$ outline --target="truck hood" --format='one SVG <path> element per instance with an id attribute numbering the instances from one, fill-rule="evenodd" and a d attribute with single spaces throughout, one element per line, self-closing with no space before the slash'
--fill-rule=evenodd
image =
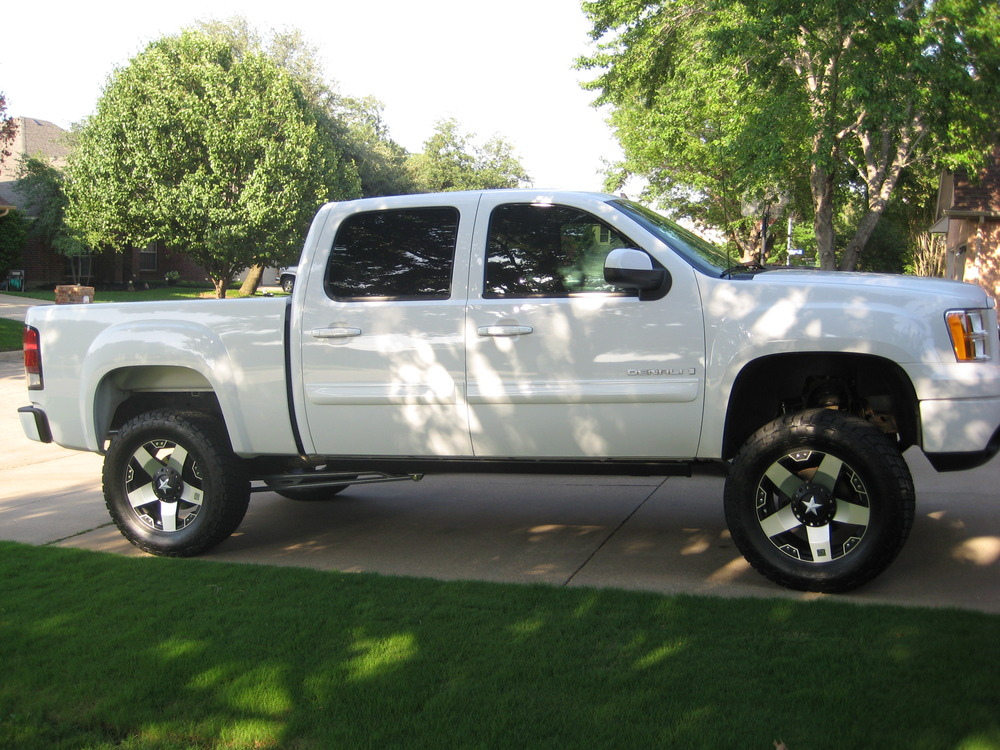
<path id="1" fill-rule="evenodd" d="M 902 300 L 918 296 L 937 298 L 943 304 L 963 308 L 982 308 L 994 306 L 993 300 L 977 284 L 941 279 L 888 274 L 789 269 L 776 269 L 757 274 L 745 280 L 755 285 L 778 286 L 786 288 L 835 288 L 843 290 L 845 294 L 870 296 L 881 298 L 896 296 Z"/>
<path id="2" fill-rule="evenodd" d="M 994 302 L 978 284 L 897 275 L 782 269 L 727 279 L 702 278 L 701 286 L 711 357 L 726 358 L 730 351 L 744 349 L 746 358 L 795 351 L 847 352 L 877 355 L 898 363 L 941 362 L 955 359 L 943 314 L 949 310 L 993 308 Z"/>

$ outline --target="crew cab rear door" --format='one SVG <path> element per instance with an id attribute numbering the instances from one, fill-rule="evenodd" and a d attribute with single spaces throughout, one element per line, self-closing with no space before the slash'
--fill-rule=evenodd
<path id="1" fill-rule="evenodd" d="M 464 330 L 468 255 L 478 194 L 456 194 L 452 197 L 368 200 L 343 205 L 324 225 L 304 279 L 300 270 L 295 302 L 298 307 L 303 404 L 298 411 L 307 452 L 324 455 L 467 456 L 472 454 L 464 396 L 465 382 Z"/>
<path id="2" fill-rule="evenodd" d="M 659 259 L 650 260 L 670 275 L 671 287 L 654 300 L 609 285 L 604 278 L 604 261 L 611 250 L 623 247 L 647 251 L 657 243 L 612 206 L 593 196 L 563 197 L 559 204 L 540 199 L 515 202 L 510 194 L 486 193 L 480 204 L 474 240 L 467 329 L 468 395 L 473 446 L 477 456 L 532 458 L 671 458 L 697 455 L 704 395 L 704 331 L 702 311 L 693 268 L 659 244 Z"/>

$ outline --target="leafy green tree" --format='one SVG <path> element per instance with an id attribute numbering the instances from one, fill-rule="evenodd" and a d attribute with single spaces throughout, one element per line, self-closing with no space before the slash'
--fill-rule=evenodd
<path id="1" fill-rule="evenodd" d="M 766 124 L 769 101 L 755 80 L 731 61 L 720 60 L 710 37 L 721 19 L 711 23 L 694 3 L 633 3 L 595 2 L 583 4 L 593 24 L 592 36 L 602 41 L 596 54 L 580 61 L 581 67 L 601 72 L 587 87 L 600 92 L 594 105 L 611 107 L 610 122 L 623 149 L 624 159 L 610 170 L 605 188 L 617 192 L 633 174 L 644 178 L 644 199 L 655 201 L 672 214 L 689 217 L 702 226 L 721 230 L 744 261 L 755 257 L 760 249 L 760 223 L 765 206 L 802 183 L 801 175 L 787 169 L 796 160 L 785 158 L 784 150 Z M 741 15 L 735 7 L 728 10 L 727 24 L 739 24 Z"/>
<path id="2" fill-rule="evenodd" d="M 498 136 L 493 138 L 480 148 L 472 142 L 474 136 L 462 133 L 456 120 L 450 118 L 437 121 L 434 134 L 425 142 L 423 152 L 410 156 L 409 165 L 416 184 L 421 191 L 428 192 L 512 188 L 530 184 L 530 178 L 516 157 L 510 144 Z"/>
<path id="3" fill-rule="evenodd" d="M 307 100 L 315 107 L 320 124 L 345 155 L 345 159 L 353 162 L 361 181 L 361 195 L 367 197 L 410 193 L 415 189 L 406 167 L 406 151 L 390 137 L 388 128 L 382 116 L 382 104 L 373 97 L 353 97 L 341 95 L 325 76 L 316 47 L 308 43 L 298 29 L 273 32 L 268 38 L 263 36 L 243 17 L 237 16 L 225 21 L 200 22 L 197 26 L 199 30 L 227 41 L 241 53 L 258 52 L 267 56 L 288 72 L 301 88 Z"/>
<path id="4" fill-rule="evenodd" d="M 85 123 L 67 171 L 67 223 L 88 245 L 120 249 L 158 241 L 186 253 L 207 270 L 219 297 L 224 297 L 232 276 L 247 266 L 287 259 L 298 248 L 317 205 L 327 200 L 354 197 L 358 192 L 357 172 L 322 130 L 315 110 L 294 78 L 267 56 L 201 32 L 189 31 L 154 42 L 112 77 L 99 102 L 96 114 Z"/>
<path id="5" fill-rule="evenodd" d="M 17 124 L 14 118 L 7 114 L 6 94 L 0 91 L 0 162 L 12 155 L 7 148 L 13 141 L 17 132 Z"/>
<path id="6" fill-rule="evenodd" d="M 716 197 L 731 185 L 738 195 L 758 197 L 770 187 L 799 185 L 805 168 L 818 251 L 823 268 L 837 267 L 835 222 L 840 201 L 856 201 L 856 223 L 843 249 L 840 268 L 854 268 L 906 169 L 933 159 L 939 164 L 975 166 L 985 158 L 1000 112 L 1000 17 L 994 4 L 970 0 L 755 0 L 681 0 L 677 2 L 597 0 L 584 3 L 599 51 L 581 63 L 601 73 L 591 85 L 601 93 L 598 102 L 612 105 L 612 119 L 626 152 L 626 167 L 662 186 Z M 644 138 L 667 153 L 657 164 L 655 153 L 642 155 Z M 702 172 L 706 186 L 691 175 Z"/>
<path id="7" fill-rule="evenodd" d="M 196 30 L 225 41 L 240 55 L 256 53 L 265 55 L 291 76 L 314 111 L 319 131 L 342 153 L 344 164 L 350 164 L 357 173 L 360 195 L 365 197 L 415 192 L 413 182 L 406 167 L 406 151 L 392 140 L 382 119 L 380 102 L 370 97 L 358 99 L 342 96 L 326 79 L 316 48 L 307 42 L 299 30 L 274 31 L 266 38 L 242 16 L 236 16 L 226 21 L 209 21 L 197 23 Z M 264 265 L 260 263 L 251 267 L 240 290 L 241 294 L 254 294 L 263 276 Z M 274 260 L 281 265 L 293 263 L 298 251 L 297 247 L 287 258 Z"/>
<path id="8" fill-rule="evenodd" d="M 81 283 L 79 258 L 89 252 L 89 248 L 74 231 L 67 226 L 65 216 L 68 205 L 64 175 L 43 156 L 29 156 L 20 160 L 17 190 L 24 198 L 24 207 L 35 215 L 28 235 L 37 238 L 71 260 L 71 265 L 74 270 L 74 283 Z"/>
<path id="9" fill-rule="evenodd" d="M 5 280 L 9 270 L 19 265 L 27 239 L 29 228 L 29 223 L 23 212 L 16 210 L 12 210 L 0 217 L 0 280 Z"/>
<path id="10" fill-rule="evenodd" d="M 409 155 L 404 147 L 391 138 L 383 113 L 383 104 L 376 98 L 368 96 L 359 98 L 339 97 L 333 107 L 337 122 L 341 123 L 344 129 L 340 136 L 341 147 L 357 168 L 362 186 L 362 194 L 367 197 L 416 193 L 418 188 L 408 167 Z"/>
<path id="11" fill-rule="evenodd" d="M 22 213 L 18 211 L 8 211 L 0 216 L 0 277 L 5 278 L 9 269 L 20 262 L 21 253 L 25 244 L 27 233 L 27 223 Z M 6 95 L 0 91 L 0 162 L 12 155 L 7 146 L 14 141 L 17 130 L 17 122 L 6 113 Z"/>

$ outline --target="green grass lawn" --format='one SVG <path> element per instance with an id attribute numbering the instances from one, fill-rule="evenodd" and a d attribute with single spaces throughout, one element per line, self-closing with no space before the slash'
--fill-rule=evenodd
<path id="1" fill-rule="evenodd" d="M 8 351 L 21 350 L 23 343 L 23 333 L 24 327 L 23 323 L 19 321 L 0 318 L 0 351 Z"/>
<path id="2" fill-rule="evenodd" d="M 138 301 L 156 301 L 186 299 L 194 299 L 214 296 L 214 289 L 210 285 L 198 284 L 180 284 L 171 286 L 159 286 L 148 289 L 142 289 L 131 291 L 111 291 L 98 289 L 95 293 L 93 302 L 98 303 Z M 10 293 L 10 296 L 54 302 L 55 297 L 54 291 L 30 290 L 23 293 Z M 239 287 L 227 289 L 227 298 L 234 298 L 239 297 Z"/>
<path id="3" fill-rule="evenodd" d="M 1000 748 L 1000 617 L 969 612 L 858 606 L 836 601 L 729 600 L 618 591 L 424 580 L 156 558 L 125 558 L 84 551 L 26 546 L 0 542 L 0 746 L 18 748 L 762 748 L 782 739 L 790 750 L 877 748 L 983 750 Z"/>

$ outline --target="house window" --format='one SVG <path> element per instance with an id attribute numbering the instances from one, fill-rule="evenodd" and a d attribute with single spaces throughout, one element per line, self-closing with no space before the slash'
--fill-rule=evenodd
<path id="1" fill-rule="evenodd" d="M 92 275 L 92 257 L 89 251 L 78 255 L 67 255 L 65 272 L 67 276 L 71 277 L 75 283 L 81 280 L 89 279 Z"/>
<path id="2" fill-rule="evenodd" d="M 158 259 L 156 243 L 152 242 L 143 249 L 140 250 L 139 257 L 139 272 L 154 272 L 158 270 Z"/>

